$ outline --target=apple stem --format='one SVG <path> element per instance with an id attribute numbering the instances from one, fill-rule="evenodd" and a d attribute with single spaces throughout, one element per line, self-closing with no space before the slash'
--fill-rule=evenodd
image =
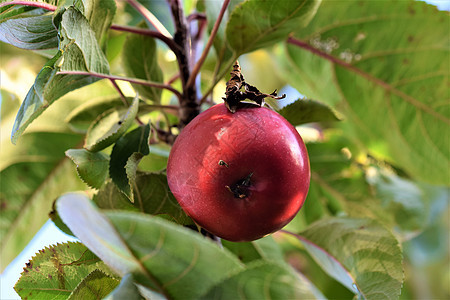
<path id="1" fill-rule="evenodd" d="M 277 90 L 276 90 L 270 94 L 262 93 L 255 87 L 245 82 L 244 76 L 241 72 L 241 69 L 238 61 L 236 60 L 235 64 L 233 65 L 233 69 L 230 73 L 231 77 L 226 86 L 226 97 L 223 97 L 223 99 L 227 108 L 231 113 L 235 113 L 239 106 L 242 101 L 247 99 L 253 101 L 259 105 L 260 107 L 264 106 L 264 99 L 268 97 L 279 100 L 286 97 L 285 93 L 281 96 L 277 96 Z"/>

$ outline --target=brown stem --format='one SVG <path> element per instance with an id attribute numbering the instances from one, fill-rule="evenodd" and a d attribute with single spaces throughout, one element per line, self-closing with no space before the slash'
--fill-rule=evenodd
<path id="1" fill-rule="evenodd" d="M 174 42 L 178 45 L 178 49 L 175 52 L 180 72 L 180 78 L 183 88 L 183 96 L 180 105 L 180 122 L 179 127 L 182 128 L 198 115 L 200 110 L 197 101 L 196 89 L 195 85 L 187 86 L 187 82 L 190 76 L 190 55 L 191 51 L 190 44 L 190 34 L 186 18 L 184 16 L 182 5 L 180 0 L 169 0 L 170 5 L 175 25 Z"/>

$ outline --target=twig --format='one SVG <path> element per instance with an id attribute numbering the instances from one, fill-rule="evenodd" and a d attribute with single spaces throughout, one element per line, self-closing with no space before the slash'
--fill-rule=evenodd
<path id="1" fill-rule="evenodd" d="M 206 28 L 207 22 L 206 15 L 202 13 L 196 13 L 188 16 L 187 19 L 190 23 L 195 20 L 197 20 L 197 26 L 196 35 L 192 36 L 191 47 L 191 52 L 190 54 L 191 62 L 195 62 L 197 57 L 197 51 L 198 47 Z M 193 35 L 192 31 L 191 35 Z"/>
<path id="2" fill-rule="evenodd" d="M 129 107 L 129 105 L 127 101 L 126 97 L 123 93 L 119 86 L 117 85 L 116 80 L 110 78 L 109 81 L 111 82 L 113 86 L 119 94 L 122 101 L 126 107 Z"/>
<path id="3" fill-rule="evenodd" d="M 175 53 L 177 57 L 178 62 L 180 71 L 180 78 L 184 88 L 190 74 L 189 54 L 190 52 L 190 38 L 187 24 L 183 12 L 182 5 L 179 0 L 171 0 L 169 1 L 176 29 L 174 37 L 174 41 L 178 46 L 179 51 Z"/>
<path id="4" fill-rule="evenodd" d="M 35 2 L 20 0 L 14 0 L 12 1 L 0 3 L 0 8 L 5 6 L 12 5 L 20 5 L 37 7 L 45 9 L 51 11 L 56 11 L 57 7 L 53 5 L 46 3 L 39 2 Z"/>
<path id="5" fill-rule="evenodd" d="M 129 4 L 135 8 L 140 14 L 154 26 L 158 32 L 159 32 L 163 35 L 169 38 L 172 38 L 172 36 L 164 26 L 147 8 L 137 1 L 135 0 L 127 0 Z"/>
<path id="6" fill-rule="evenodd" d="M 225 0 L 222 6 L 221 10 L 212 30 L 211 34 L 204 49 L 200 58 L 197 62 L 192 71 L 188 81 L 187 86 L 193 85 L 195 78 L 200 70 L 201 67 L 206 59 L 206 58 L 213 43 L 218 30 L 221 23 L 222 19 L 229 4 L 230 0 Z"/>
<path id="7" fill-rule="evenodd" d="M 201 20 L 205 21 L 206 19 L 206 15 L 203 13 L 195 12 L 197 13 L 194 13 L 190 14 L 187 18 L 188 21 L 191 22 L 194 20 Z"/>
<path id="8" fill-rule="evenodd" d="M 175 89 L 169 85 L 164 84 L 162 83 L 143 80 L 141 79 L 118 76 L 117 76 L 92 72 L 78 71 L 61 71 L 57 73 L 59 74 L 78 75 L 91 76 L 99 78 L 126 81 L 131 83 L 143 85 L 157 88 L 166 89 L 170 91 L 175 94 L 180 101 L 183 97 L 180 92 Z"/>
<path id="9" fill-rule="evenodd" d="M 150 104 L 145 104 L 141 106 L 145 110 L 156 110 L 154 109 L 165 111 L 172 111 L 176 113 L 178 112 L 179 106 L 175 105 L 168 105 Z"/>
<path id="10" fill-rule="evenodd" d="M 110 29 L 118 31 L 127 32 L 143 35 L 148 36 L 159 39 L 160 40 L 164 42 L 173 52 L 177 51 L 177 46 L 174 42 L 173 39 L 166 36 L 157 31 L 141 28 L 129 26 L 114 24 L 110 25 Z"/>
<path id="11" fill-rule="evenodd" d="M 151 124 L 153 130 L 155 131 L 158 138 L 158 140 L 165 142 L 166 144 L 173 145 L 177 136 L 173 134 L 169 131 L 166 131 L 158 128 L 153 124 Z"/>
<path id="12" fill-rule="evenodd" d="M 109 79 L 112 84 L 116 90 L 119 94 L 122 101 L 126 107 L 129 107 L 126 97 L 118 85 L 117 86 L 116 80 L 112 79 Z M 137 115 L 135 118 L 135 119 L 139 125 L 144 125 L 144 124 Z"/>
<path id="13" fill-rule="evenodd" d="M 169 78 L 169 80 L 165 83 L 168 85 L 169 85 L 173 84 L 176 80 L 180 78 L 180 74 L 178 73 L 176 73 L 176 74 Z"/>

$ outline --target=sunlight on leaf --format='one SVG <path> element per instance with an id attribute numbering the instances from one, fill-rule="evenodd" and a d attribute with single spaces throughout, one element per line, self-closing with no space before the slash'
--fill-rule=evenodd
<path id="1" fill-rule="evenodd" d="M 270 46 L 287 38 L 289 34 L 296 30 L 307 25 L 315 14 L 321 2 L 320 0 L 277 1 L 261 0 L 248 0 L 236 6 L 232 12 L 226 27 L 226 32 L 227 40 L 233 50 L 239 55 L 253 51 L 259 48 Z"/>
<path id="2" fill-rule="evenodd" d="M 299 99 L 295 101 L 295 102 L 284 107 L 278 112 L 285 118 L 293 125 L 296 126 L 307 123 L 318 122 L 328 122 L 339 121 L 340 119 L 332 109 L 328 106 L 320 102 L 314 100 L 304 99 Z"/>

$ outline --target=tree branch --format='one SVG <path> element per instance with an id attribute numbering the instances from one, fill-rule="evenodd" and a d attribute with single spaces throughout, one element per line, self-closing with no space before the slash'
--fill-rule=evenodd
<path id="1" fill-rule="evenodd" d="M 80 75 L 90 76 L 107 79 L 113 80 L 117 80 L 126 81 L 131 83 L 143 85 L 157 88 L 166 89 L 170 91 L 175 94 L 181 103 L 182 98 L 183 98 L 182 94 L 171 86 L 162 83 L 143 80 L 141 79 L 118 76 L 117 76 L 92 72 L 78 71 L 61 71 L 56 74 Z"/>
<path id="2" fill-rule="evenodd" d="M 177 46 L 174 42 L 173 39 L 166 36 L 157 31 L 141 28 L 123 25 L 113 24 L 110 27 L 110 29 L 118 31 L 127 32 L 143 35 L 152 37 L 160 40 L 164 42 L 173 52 L 177 51 Z"/>
<path id="3" fill-rule="evenodd" d="M 154 26 L 158 32 L 159 32 L 163 35 L 169 38 L 172 38 L 172 36 L 164 26 L 147 8 L 137 1 L 135 0 L 127 0 L 129 4 L 135 8 L 140 14 Z"/>
<path id="4" fill-rule="evenodd" d="M 194 85 L 195 78 L 200 70 L 201 67 L 206 59 L 206 58 L 213 43 L 218 30 L 226 10 L 230 2 L 230 0 L 225 0 L 222 6 L 221 10 L 212 30 L 211 34 L 199 60 L 197 62 L 192 71 L 186 86 Z"/>
<path id="5" fill-rule="evenodd" d="M 180 78 L 183 88 L 183 97 L 180 104 L 180 129 L 182 128 L 194 118 L 198 115 L 200 110 L 197 101 L 196 89 L 195 85 L 187 86 L 186 84 L 189 79 L 191 66 L 190 65 L 190 56 L 191 52 L 190 43 L 190 33 L 188 27 L 187 21 L 185 18 L 180 0 L 169 0 L 170 5 L 176 29 L 174 36 L 174 41 L 178 46 L 176 53 L 175 51 L 180 72 Z"/>
<path id="6" fill-rule="evenodd" d="M 109 79 L 113 86 L 119 94 L 122 101 L 126 107 L 129 107 L 126 96 L 124 94 L 118 85 L 115 79 Z M 139 125 L 144 125 L 144 124 L 137 115 L 136 115 L 135 119 Z"/>
<path id="7" fill-rule="evenodd" d="M 57 7 L 53 5 L 46 3 L 38 2 L 34 2 L 22 0 L 14 0 L 12 1 L 0 3 L 0 8 L 5 6 L 12 5 L 18 5 L 31 6 L 45 9 L 51 11 L 56 11 Z"/>

